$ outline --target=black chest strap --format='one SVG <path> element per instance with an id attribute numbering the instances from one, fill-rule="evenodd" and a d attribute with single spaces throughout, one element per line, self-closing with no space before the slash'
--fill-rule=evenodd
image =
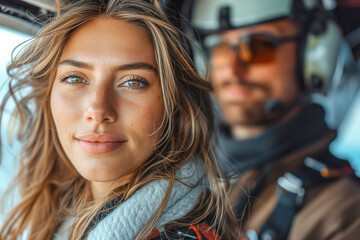
<path id="1" fill-rule="evenodd" d="M 285 173 L 283 176 L 278 179 L 277 184 L 278 201 L 272 213 L 265 223 L 261 227 L 259 235 L 257 235 L 255 231 L 251 230 L 248 233 L 248 237 L 252 240 L 282 240 L 286 239 L 290 231 L 293 220 L 296 214 L 302 206 L 304 197 L 309 189 L 323 183 L 332 181 L 338 178 L 339 176 L 347 174 L 352 174 L 355 172 L 348 166 L 337 169 L 330 169 L 328 166 L 321 162 L 309 157 L 305 159 L 304 164 L 294 171 Z"/>

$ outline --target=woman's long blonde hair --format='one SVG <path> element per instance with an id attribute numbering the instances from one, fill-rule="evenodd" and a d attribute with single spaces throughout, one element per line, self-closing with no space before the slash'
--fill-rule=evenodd
<path id="1" fill-rule="evenodd" d="M 20 159 L 20 169 L 16 179 L 22 199 L 10 212 L 0 232 L 0 239 L 16 239 L 28 230 L 29 239 L 51 240 L 59 227 L 69 215 L 77 216 L 70 239 L 78 239 L 85 234 L 92 218 L 105 202 L 109 201 L 121 194 L 124 201 L 142 186 L 156 179 L 169 179 L 170 183 L 176 181 L 175 172 L 193 157 L 203 160 L 211 190 L 202 194 L 195 208 L 185 217 L 165 227 L 195 224 L 205 220 L 209 215 L 213 216 L 211 223 L 227 239 L 236 239 L 235 219 L 225 194 L 217 179 L 219 172 L 211 145 L 213 134 L 213 119 L 209 92 L 211 88 L 209 83 L 199 77 L 192 61 L 179 41 L 180 37 L 186 39 L 179 30 L 169 23 L 158 2 L 122 0 L 83 0 L 62 8 L 59 12 L 13 59 L 8 68 L 10 79 L 10 90 L 1 106 L 1 115 L 9 99 L 15 100 L 16 106 L 13 114 L 19 121 L 17 125 L 17 136 L 23 144 Z M 72 33 L 86 23 L 98 17 L 103 17 L 116 19 L 140 26 L 149 34 L 153 43 L 158 72 L 161 82 L 165 106 L 164 124 L 162 136 L 152 157 L 138 169 L 129 183 L 115 190 L 99 202 L 91 201 L 91 194 L 88 182 L 77 173 L 64 152 L 59 142 L 51 114 L 49 102 L 52 84 L 63 49 Z M 152 231 L 166 204 L 172 189 L 170 184 L 165 196 L 156 212 L 137 238 L 142 239 Z M 19 97 L 21 91 L 26 95 Z"/>

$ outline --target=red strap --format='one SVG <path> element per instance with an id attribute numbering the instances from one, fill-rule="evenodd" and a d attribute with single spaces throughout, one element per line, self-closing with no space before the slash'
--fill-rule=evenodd
<path id="1" fill-rule="evenodd" d="M 216 230 L 212 229 L 208 224 L 204 223 L 201 223 L 194 226 L 190 226 L 190 229 L 194 230 L 197 236 L 197 239 L 202 240 L 222 240 L 222 238 L 218 235 Z M 202 236 L 206 237 L 206 239 L 203 239 Z"/>
<path id="2" fill-rule="evenodd" d="M 222 238 L 218 235 L 216 230 L 212 229 L 208 224 L 204 223 L 200 223 L 200 224 L 190 226 L 189 229 L 193 230 L 195 233 L 198 240 L 222 240 Z M 150 240 L 160 235 L 160 231 L 157 229 L 155 229 L 149 236 L 146 240 Z"/>
<path id="3" fill-rule="evenodd" d="M 360 0 L 338 0 L 337 3 L 338 6 L 343 7 L 360 7 Z"/>
<path id="4" fill-rule="evenodd" d="M 150 240 L 160 235 L 160 231 L 157 229 L 155 229 L 150 235 L 147 239 L 148 240 Z"/>

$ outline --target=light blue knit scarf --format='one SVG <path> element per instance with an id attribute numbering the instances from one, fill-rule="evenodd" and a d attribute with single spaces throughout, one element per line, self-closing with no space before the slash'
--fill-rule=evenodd
<path id="1" fill-rule="evenodd" d="M 87 239 L 92 240 L 108 239 L 127 240 L 134 239 L 141 231 L 153 215 L 163 199 L 169 184 L 169 180 L 156 180 L 151 182 L 135 192 L 131 197 L 124 202 L 120 203 L 113 211 L 96 225 L 89 233 Z M 155 227 L 161 230 L 164 224 L 180 218 L 186 215 L 193 207 L 196 203 L 199 196 L 205 188 L 204 184 L 198 184 L 204 176 L 204 169 L 202 164 L 191 161 L 178 170 L 176 177 L 183 181 L 186 185 L 176 181 L 173 187 L 170 197 L 162 214 Z M 187 185 L 193 186 L 194 187 L 185 186 Z"/>

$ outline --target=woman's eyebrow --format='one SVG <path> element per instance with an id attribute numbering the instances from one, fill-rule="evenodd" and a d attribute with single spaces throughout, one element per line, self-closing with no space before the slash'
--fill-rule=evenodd
<path id="1" fill-rule="evenodd" d="M 157 72 L 157 69 L 152 65 L 148 63 L 144 62 L 135 62 L 133 63 L 125 64 L 114 67 L 113 70 L 116 71 L 134 70 L 141 69 L 150 70 L 156 72 Z M 68 65 L 80 68 L 88 69 L 89 70 L 93 70 L 93 65 L 84 62 L 73 60 L 68 59 L 61 61 L 58 65 L 58 66 L 63 65 Z"/>
<path id="2" fill-rule="evenodd" d="M 151 71 L 157 72 L 156 68 L 152 65 L 148 63 L 144 62 L 133 62 L 135 63 L 131 63 L 118 66 L 113 69 L 116 71 L 133 70 L 138 69 L 153 70 Z"/>
<path id="3" fill-rule="evenodd" d="M 69 60 L 67 59 L 62 61 L 57 65 L 59 66 L 64 65 L 68 65 L 76 67 L 81 68 L 92 70 L 93 68 L 94 67 L 90 64 L 84 62 L 73 60 Z"/>

